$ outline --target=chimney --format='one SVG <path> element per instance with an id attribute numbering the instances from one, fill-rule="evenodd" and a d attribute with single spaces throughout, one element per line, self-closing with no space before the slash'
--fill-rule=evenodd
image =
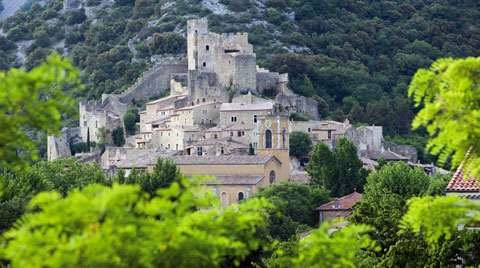
<path id="1" fill-rule="evenodd" d="M 338 199 L 337 197 L 334 201 L 334 208 L 340 208 L 338 200 Z"/>

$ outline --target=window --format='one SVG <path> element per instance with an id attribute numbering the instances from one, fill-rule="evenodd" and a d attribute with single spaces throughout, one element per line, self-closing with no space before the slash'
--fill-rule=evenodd
<path id="1" fill-rule="evenodd" d="M 256 115 L 254 115 L 253 120 L 254 123 L 257 123 L 258 121 L 258 116 Z"/>
<path id="2" fill-rule="evenodd" d="M 242 136 L 245 136 L 245 132 L 243 130 L 242 132 Z"/>
<path id="3" fill-rule="evenodd" d="M 243 192 L 239 192 L 238 195 L 238 202 L 242 201 L 244 199 L 244 195 Z"/>
<path id="4" fill-rule="evenodd" d="M 311 128 L 308 128 L 307 131 L 310 132 L 311 132 Z"/>
<path id="5" fill-rule="evenodd" d="M 242 135 L 241 136 L 242 132 L 240 131 L 238 131 L 238 137 L 241 137 Z"/>
<path id="6" fill-rule="evenodd" d="M 201 119 L 201 124 L 204 124 L 204 119 Z"/>
<path id="7" fill-rule="evenodd" d="M 254 142 L 253 145 L 256 150 L 258 146 L 258 143 Z"/>
<path id="8" fill-rule="evenodd" d="M 265 134 L 265 148 L 272 148 L 272 132 L 269 130 L 267 130 Z"/>
<path id="9" fill-rule="evenodd" d="M 96 121 L 95 127 L 98 128 L 98 121 Z"/>
<path id="10" fill-rule="evenodd" d="M 209 122 L 210 126 L 212 124 L 212 120 L 210 118 Z"/>
<path id="11" fill-rule="evenodd" d="M 231 122 L 237 122 L 237 117 L 236 116 L 232 116 L 231 118 Z"/>
<path id="12" fill-rule="evenodd" d="M 206 45 L 206 50 L 209 51 L 209 45 Z"/>
<path id="13" fill-rule="evenodd" d="M 218 135 L 216 134 L 214 134 L 214 139 L 217 139 L 218 137 Z M 223 148 L 223 147 L 222 146 L 222 148 Z"/>
<path id="14" fill-rule="evenodd" d="M 230 136 L 233 137 L 233 132 L 230 132 Z"/>
<path id="15" fill-rule="evenodd" d="M 178 144 L 176 144 L 176 151 L 178 151 Z"/>
<path id="16" fill-rule="evenodd" d="M 217 196 L 218 190 L 217 186 L 214 186 L 213 188 L 213 192 L 214 196 Z"/>
<path id="17" fill-rule="evenodd" d="M 197 147 L 197 154 L 198 156 L 202 156 L 203 154 L 203 148 L 201 147 Z"/>
<path id="18" fill-rule="evenodd" d="M 331 139 L 331 130 L 328 130 L 328 139 Z"/>
<path id="19" fill-rule="evenodd" d="M 202 66 L 203 65 L 205 68 L 206 66 L 206 62 L 203 62 Z"/>
<path id="20" fill-rule="evenodd" d="M 286 132 L 285 128 L 283 128 L 282 133 L 282 142 L 283 148 L 286 148 Z"/>
<path id="21" fill-rule="evenodd" d="M 84 121 L 84 126 L 87 126 L 87 121 Z"/>
<path id="22" fill-rule="evenodd" d="M 275 171 L 272 170 L 270 173 L 269 178 L 270 184 L 274 184 L 275 180 Z"/>
<path id="23" fill-rule="evenodd" d="M 204 98 L 203 97 L 202 102 L 205 102 L 207 100 Z"/>
<path id="24" fill-rule="evenodd" d="M 224 153 L 224 147 L 221 147 L 221 155 L 225 154 Z"/>
<path id="25" fill-rule="evenodd" d="M 207 114 L 208 112 L 208 110 L 203 110 L 203 112 L 202 110 L 203 114 Z"/>
<path id="26" fill-rule="evenodd" d="M 170 145 L 169 143 L 167 148 L 170 149 Z"/>
<path id="27" fill-rule="evenodd" d="M 247 191 L 246 196 L 247 199 L 250 198 L 251 194 L 251 187 L 247 187 Z"/>

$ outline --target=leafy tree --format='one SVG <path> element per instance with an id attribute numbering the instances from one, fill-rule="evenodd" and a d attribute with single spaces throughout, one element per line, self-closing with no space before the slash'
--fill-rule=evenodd
<path id="1" fill-rule="evenodd" d="M 329 106 L 327 102 L 322 98 L 317 95 L 313 95 L 315 96 L 312 96 L 312 100 L 313 99 L 318 102 L 317 103 L 318 112 L 320 116 L 324 117 L 328 114 L 328 110 Z"/>
<path id="2" fill-rule="evenodd" d="M 121 127 L 116 127 L 112 132 L 112 138 L 114 145 L 118 147 L 123 146 L 124 142 L 125 144 L 123 128 Z"/>
<path id="3" fill-rule="evenodd" d="M 370 229 L 364 225 L 349 225 L 343 229 L 330 234 L 328 223 L 323 223 L 318 229 L 314 231 L 300 242 L 295 241 L 291 242 L 290 241 L 279 244 L 273 255 L 268 259 L 264 260 L 265 265 L 270 268 L 283 267 L 357 267 L 356 264 L 355 252 L 362 248 L 366 248 L 375 251 L 374 246 L 366 233 Z"/>
<path id="4" fill-rule="evenodd" d="M 424 106 L 416 116 L 412 124 L 415 129 L 425 125 L 431 138 L 427 145 L 432 154 L 440 154 L 439 163 L 445 163 L 448 157 L 453 154 L 452 163 L 457 166 L 463 159 L 468 149 L 472 148 L 471 156 L 480 155 L 480 147 L 475 145 L 480 144 L 480 135 L 477 127 L 479 119 L 477 112 L 480 106 L 480 95 L 475 93 L 480 80 L 477 69 L 480 69 L 480 58 L 471 58 L 455 60 L 451 59 L 441 59 L 432 64 L 431 69 L 420 69 L 415 75 L 409 87 L 409 95 L 413 97 L 416 106 Z M 466 161 L 465 167 L 473 176 L 480 172 L 479 157 L 473 157 L 471 161 Z"/>
<path id="5" fill-rule="evenodd" d="M 384 157 L 380 157 L 377 161 L 377 165 L 378 164 L 376 168 L 376 170 L 378 170 L 383 169 L 381 168 L 385 166 L 389 163 L 387 161 Z"/>
<path id="6" fill-rule="evenodd" d="M 306 185 L 299 183 L 284 182 L 272 185 L 266 188 L 262 188 L 254 197 L 264 198 L 276 207 L 267 210 L 269 215 L 268 220 L 268 232 L 273 238 L 287 241 L 299 231 L 306 231 L 307 226 L 314 226 L 318 221 L 317 213 L 315 209 L 320 205 L 329 201 L 329 193 L 323 188 L 312 188 Z"/>
<path id="7" fill-rule="evenodd" d="M 363 163 L 358 157 L 356 148 L 354 144 L 345 138 L 342 138 L 337 141 L 337 151 L 333 153 L 326 144 L 322 143 L 317 144 L 310 161 L 308 164 L 306 169 L 310 177 L 310 183 L 313 185 L 317 185 L 322 186 L 331 191 L 331 196 L 340 197 L 350 193 L 356 188 L 360 190 L 364 188 L 366 172 L 362 172 Z"/>
<path id="8" fill-rule="evenodd" d="M 305 76 L 304 78 L 304 82 L 298 89 L 296 93 L 297 93 L 304 96 L 310 97 L 314 95 L 315 93 L 315 91 L 312 83 L 308 76 Z"/>
<path id="9" fill-rule="evenodd" d="M 299 114 L 295 112 L 294 112 L 290 114 L 289 119 L 295 121 L 308 121 L 309 119 L 305 115 Z"/>
<path id="10" fill-rule="evenodd" d="M 189 186 L 181 192 L 178 182 L 168 188 L 160 190 L 154 199 L 147 199 L 138 186 L 114 184 L 112 188 L 95 185 L 89 186 L 82 190 L 75 190 L 64 199 L 56 192 L 41 193 L 32 200 L 29 206 L 31 212 L 25 215 L 21 223 L 3 235 L 9 240 L 2 247 L 2 256 L 10 261 L 13 267 L 59 266 L 120 267 L 219 267 L 222 262 L 231 261 L 238 264 L 251 250 L 256 250 L 261 242 L 255 236 L 255 229 L 264 225 L 263 208 L 270 206 L 262 199 L 253 199 L 238 205 L 220 209 L 217 200 L 210 194 L 204 195 L 203 191 L 191 188 L 192 182 L 188 179 L 183 179 L 181 184 Z M 211 208 L 199 210 L 194 207 Z"/>
<path id="11" fill-rule="evenodd" d="M 357 224 L 366 224 L 375 228 L 374 232 L 370 233 L 371 237 L 382 250 L 378 252 L 362 251 L 358 253 L 362 260 L 359 264 L 360 267 L 428 267 L 437 267 L 449 262 L 455 255 L 459 248 L 459 243 L 442 242 L 437 250 L 428 250 L 426 241 L 414 233 L 408 228 L 402 231 L 399 225 L 403 216 L 407 212 L 409 198 L 428 194 L 437 195 L 440 187 L 445 189 L 448 179 L 438 175 L 430 178 L 421 168 L 413 169 L 401 162 L 387 164 L 368 176 L 362 197 L 362 202 L 355 205 L 354 213 L 351 218 L 351 222 Z M 437 187 L 438 183 L 442 185 Z"/>
<path id="12" fill-rule="evenodd" d="M 294 131 L 290 133 L 289 138 L 290 151 L 290 155 L 300 158 L 309 154 L 312 149 L 312 141 L 309 134 L 305 132 L 301 131 Z"/>
<path id="13" fill-rule="evenodd" d="M 346 117 L 344 113 L 341 109 L 336 109 L 332 114 L 331 116 L 334 121 L 342 122 L 344 121 Z"/>
<path id="14" fill-rule="evenodd" d="M 173 182 L 180 182 L 181 176 L 178 169 L 173 161 L 168 159 L 158 158 L 156 163 L 153 169 L 153 173 L 143 172 L 138 174 L 133 168 L 127 177 L 125 177 L 125 173 L 122 169 L 114 178 L 114 181 L 121 184 L 140 184 L 142 191 L 143 191 L 151 195 L 149 196 L 154 196 L 158 189 L 165 188 L 169 187 Z"/>
<path id="15" fill-rule="evenodd" d="M 125 127 L 126 133 L 131 135 L 135 134 L 136 128 L 136 123 L 140 121 L 140 117 L 137 108 L 131 108 L 129 107 L 126 112 L 123 118 L 124 123 Z"/>
<path id="16" fill-rule="evenodd" d="M 152 40 L 148 44 L 148 48 L 151 55 L 157 54 L 170 53 L 178 53 L 184 51 L 186 48 L 186 39 L 178 34 L 170 32 L 160 34 L 154 32 Z"/>
<path id="17" fill-rule="evenodd" d="M 64 92 L 64 88 L 68 86 L 77 87 L 79 81 L 77 77 L 78 72 L 71 66 L 67 60 L 62 60 L 57 54 L 48 57 L 46 62 L 28 72 L 12 69 L 7 72 L 0 72 L 0 124 L 2 128 L 0 135 L 0 168 L 14 169 L 26 166 L 27 161 L 33 161 L 37 159 L 36 142 L 27 135 L 26 131 L 37 131 L 44 130 L 50 133 L 55 133 L 59 131 L 61 124 L 62 113 L 73 112 L 73 103 Z"/>
<path id="18" fill-rule="evenodd" d="M 86 14 L 85 13 L 85 9 L 81 8 L 83 9 L 78 9 L 70 11 L 65 14 L 66 18 L 66 22 L 68 25 L 72 25 L 77 24 L 84 22 L 87 18 Z"/>
<path id="19" fill-rule="evenodd" d="M 65 158 L 49 162 L 40 162 L 33 166 L 28 171 L 19 171 L 14 174 L 10 173 L 0 174 L 0 181 L 4 182 L 3 194 L 0 198 L 0 231 L 5 231 L 24 213 L 26 205 L 33 196 L 43 191 L 55 191 L 63 196 L 72 190 L 77 188 L 81 188 L 93 183 L 103 184 L 107 184 L 106 178 L 98 165 L 84 165 L 77 162 L 75 158 Z"/>

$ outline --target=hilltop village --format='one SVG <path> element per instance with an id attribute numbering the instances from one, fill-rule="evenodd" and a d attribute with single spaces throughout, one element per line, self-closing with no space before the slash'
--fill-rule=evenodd
<path id="1" fill-rule="evenodd" d="M 316 100 L 294 94 L 287 87 L 288 75 L 271 72 L 256 65 L 256 57 L 246 33 L 220 34 L 209 32 L 206 18 L 187 22 L 187 58 L 165 58 L 143 75 L 136 84 L 122 94 L 103 94 L 101 102 L 80 102 L 79 107 L 79 127 L 63 130 L 59 136 L 48 136 L 48 160 L 71 156 L 70 144 L 81 142 L 98 142 L 100 130 L 111 132 L 118 127 L 125 129 L 123 117 L 128 108 L 138 101 L 145 100 L 169 92 L 168 96 L 146 103 L 140 113 L 137 134 L 128 136 L 124 134 L 125 143 L 124 147 L 116 147 L 110 142 L 103 152 L 76 154 L 80 162 L 98 162 L 105 173 L 114 174 L 119 167 L 129 173 L 134 166 L 136 170 L 152 170 L 158 157 L 171 159 L 184 174 L 191 176 L 197 174 L 214 176 L 216 180 L 208 182 L 223 204 L 227 205 L 249 197 L 261 187 L 284 181 L 308 183 L 308 176 L 299 160 L 289 156 L 289 132 L 302 131 L 309 133 L 314 143 L 323 142 L 334 150 L 338 139 L 345 136 L 357 146 L 358 153 L 366 168 L 373 169 L 381 156 L 388 161 L 400 161 L 422 167 L 429 172 L 434 172 L 432 165 L 421 165 L 417 163 L 417 153 L 412 146 L 398 145 L 383 140 L 382 126 L 363 126 L 356 128 L 347 121 L 339 122 L 319 119 Z M 300 114 L 311 119 L 307 121 L 289 120 L 292 113 Z M 264 97 L 267 90 L 275 92 L 276 97 L 272 99 Z"/>

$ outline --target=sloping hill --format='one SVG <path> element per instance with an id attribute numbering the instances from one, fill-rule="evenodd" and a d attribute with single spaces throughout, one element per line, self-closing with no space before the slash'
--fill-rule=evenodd
<path id="1" fill-rule="evenodd" d="M 304 0 L 135 0 L 68 0 L 66 10 L 61 0 L 42 6 L 34 4 L 28 12 L 17 14 L 5 20 L 2 25 L 7 38 L 0 39 L 0 52 L 5 60 L 0 56 L 0 68 L 19 67 L 32 68 L 46 56 L 52 48 L 72 57 L 77 67 L 84 71 L 85 91 L 76 93 L 79 98 L 98 99 L 102 93 L 121 92 L 133 84 L 143 71 L 154 65 L 153 59 L 184 52 L 186 44 L 185 39 L 186 21 L 191 18 L 207 17 L 212 32 L 249 31 L 249 41 L 254 45 L 259 65 L 274 71 L 289 73 L 291 90 L 320 100 L 323 116 L 342 121 L 347 116 L 353 121 L 382 125 L 388 135 L 408 134 L 414 109 L 406 98 L 407 86 L 416 70 L 427 66 L 438 57 L 455 57 L 480 56 L 479 2 L 475 0 Z M 8 41 L 15 42 L 19 48 L 15 48 Z"/>

